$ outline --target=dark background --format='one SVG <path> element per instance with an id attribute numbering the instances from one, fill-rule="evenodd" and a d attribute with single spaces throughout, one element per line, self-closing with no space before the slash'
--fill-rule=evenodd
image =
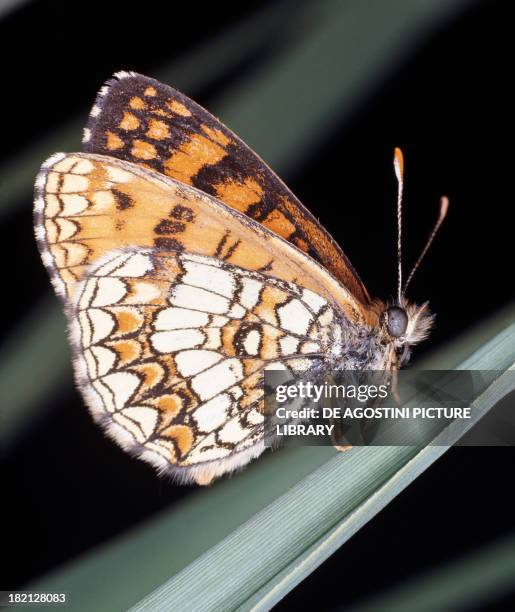
<path id="1" fill-rule="evenodd" d="M 385 79 L 375 85 L 352 115 L 334 123 L 330 136 L 313 147 L 305 162 L 282 177 L 341 244 L 373 295 L 388 298 L 395 289 L 395 182 L 391 166 L 393 146 L 402 146 L 406 157 L 405 222 L 405 268 L 417 256 L 437 213 L 439 196 L 446 193 L 452 202 L 448 219 L 410 289 L 410 299 L 429 302 L 438 319 L 432 338 L 415 352 L 419 358 L 479 324 L 513 299 L 513 277 L 507 265 L 513 258 L 511 210 L 513 206 L 512 155 L 508 131 L 512 119 L 506 84 L 514 69 L 510 2 L 474 2 L 424 37 Z M 102 82 L 119 69 L 129 69 L 153 76 L 158 65 L 268 5 L 262 2 L 230 3 L 146 3 L 147 16 L 128 6 L 92 0 L 86 3 L 33 2 L 5 14 L 0 21 L 2 69 L 2 141 L 0 163 L 5 163 L 76 114 L 85 114 Z M 9 502 L 3 504 L 3 565 L 1 589 L 18 587 L 124 530 L 188 494 L 191 489 L 178 487 L 156 478 L 152 469 L 125 456 L 93 424 L 70 377 L 53 395 L 42 399 L 41 414 L 3 458 L 3 491 Z M 515 503 L 510 491 L 515 453 L 513 448 L 453 448 L 277 606 L 282 610 L 297 609 L 312 597 L 322 611 L 353 603 L 413 576 L 474 551 L 515 531 Z M 15 299 L 2 299 L 3 342 L 41 296 L 49 293 L 49 284 L 32 238 L 30 191 L 2 219 L 3 282 Z M 280 53 L 285 41 L 280 31 L 272 31 L 261 47 L 201 88 L 186 92 L 207 108 L 221 92 Z M 405 525 L 421 524 L 417 538 L 406 538 Z M 54 488 L 51 492 L 42 474 L 52 474 Z M 261 122 L 272 109 L 264 107 Z M 99 498 L 106 512 L 97 512 Z"/>

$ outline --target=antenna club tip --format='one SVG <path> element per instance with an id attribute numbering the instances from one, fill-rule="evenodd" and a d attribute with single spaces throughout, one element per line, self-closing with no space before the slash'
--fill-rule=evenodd
<path id="1" fill-rule="evenodd" d="M 440 219 L 444 219 L 447 214 L 449 206 L 449 200 L 447 196 L 442 196 L 440 202 Z"/>
<path id="2" fill-rule="evenodd" d="M 398 179 L 402 178 L 404 171 L 404 157 L 402 151 L 399 147 L 394 147 L 394 166 L 396 173 Z"/>

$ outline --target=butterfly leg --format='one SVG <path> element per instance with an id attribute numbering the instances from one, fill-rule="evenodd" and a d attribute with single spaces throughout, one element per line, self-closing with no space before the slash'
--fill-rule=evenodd
<path id="1" fill-rule="evenodd" d="M 343 452 L 349 450 L 353 449 L 352 445 L 342 446 L 337 445 L 333 445 L 335 449 L 339 452 Z"/>
<path id="2" fill-rule="evenodd" d="M 330 437 L 332 445 L 337 451 L 341 452 L 352 449 L 352 445 L 345 443 L 348 441 L 345 435 L 342 419 L 331 419 L 331 423 L 333 427 Z"/>

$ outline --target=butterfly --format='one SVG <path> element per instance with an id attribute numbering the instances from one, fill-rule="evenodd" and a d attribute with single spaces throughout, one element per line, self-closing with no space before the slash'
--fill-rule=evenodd
<path id="1" fill-rule="evenodd" d="M 84 132 L 83 153 L 55 154 L 44 163 L 36 179 L 34 213 L 36 241 L 56 293 L 63 302 L 68 321 L 76 382 L 95 419 L 120 446 L 183 483 L 207 484 L 223 474 L 242 467 L 264 451 L 263 374 L 267 368 L 305 374 L 318 369 L 382 369 L 393 372 L 405 362 L 409 348 L 426 337 L 433 321 L 426 304 L 419 306 L 406 301 L 401 281 L 400 249 L 403 166 L 402 152 L 395 150 L 395 167 L 399 184 L 399 282 L 397 299 L 389 303 L 371 299 L 362 281 L 338 245 L 270 168 L 227 127 L 188 97 L 153 79 L 131 72 L 119 72 L 99 91 Z M 446 214 L 447 202 L 442 198 L 440 217 L 413 273 Z"/>

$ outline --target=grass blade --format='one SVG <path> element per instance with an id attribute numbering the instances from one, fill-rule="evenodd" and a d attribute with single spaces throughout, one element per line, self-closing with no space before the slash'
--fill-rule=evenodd
<path id="1" fill-rule="evenodd" d="M 125 610 L 147 592 L 154 591 L 133 610 L 202 609 L 268 609 L 342 544 L 445 451 L 445 447 L 431 446 L 419 451 L 409 447 L 358 448 L 339 456 L 330 448 L 296 448 L 268 454 L 239 475 L 208 490 L 198 491 L 179 507 L 113 543 L 33 586 L 38 589 L 70 591 L 75 609 Z M 462 368 L 507 370 L 515 361 L 515 324 L 511 324 L 461 364 Z M 513 374 L 499 378 L 476 402 L 474 408 L 477 418 L 508 390 Z M 450 347 L 439 355 L 442 360 L 451 359 L 454 348 Z M 93 582 L 97 585 L 93 594 L 88 586 Z M 109 574 L 109 581 L 100 580 Z"/>
<path id="2" fill-rule="evenodd" d="M 134 607 L 132 611 L 168 610 L 181 609 L 188 604 L 194 609 L 211 610 L 229 609 L 254 610 L 268 610 L 348 539 L 445 452 L 448 447 L 439 446 L 436 438 L 434 446 L 428 446 L 421 450 L 411 447 L 383 447 L 357 448 L 345 455 L 336 457 L 326 463 L 200 558 Z M 463 363 L 458 369 L 498 369 L 506 371 L 472 404 L 474 417 L 465 429 L 453 425 L 439 436 L 454 442 L 498 401 L 513 389 L 514 378 L 511 371 L 515 366 L 515 324 L 512 324 Z"/>
<path id="3" fill-rule="evenodd" d="M 36 407 L 41 406 L 41 399 L 49 396 L 57 386 L 62 384 L 72 376 L 71 356 L 64 331 L 66 324 L 64 314 L 56 308 L 49 298 L 43 300 L 33 308 L 31 316 L 18 326 L 8 342 L 0 350 L 0 388 L 2 392 L 2 425 L 0 429 L 0 445 L 3 451 L 7 451 L 23 428 L 34 423 L 37 414 Z M 31 372 L 31 385 L 27 384 L 27 372 Z M 45 324 L 34 325 L 34 321 L 39 321 Z"/>

